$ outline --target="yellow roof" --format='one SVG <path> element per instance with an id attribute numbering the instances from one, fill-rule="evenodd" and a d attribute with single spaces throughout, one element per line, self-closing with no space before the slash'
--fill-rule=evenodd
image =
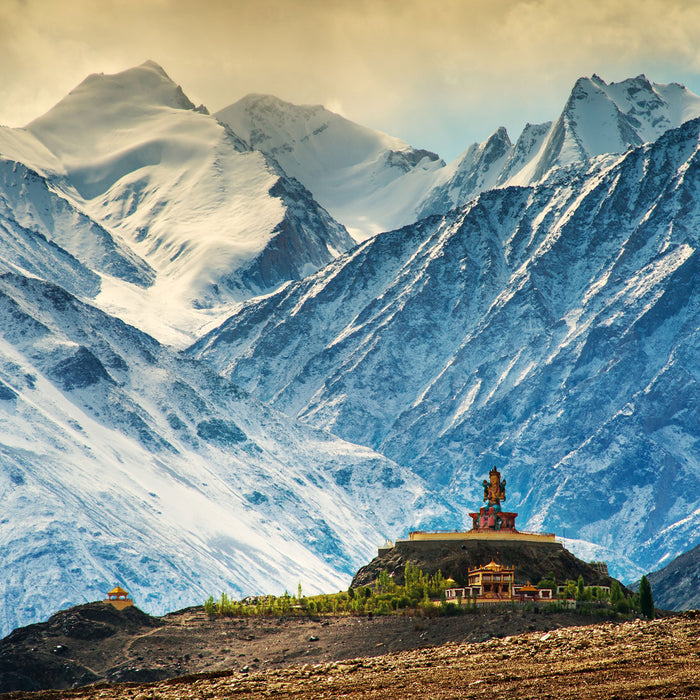
<path id="1" fill-rule="evenodd" d="M 108 594 L 119 595 L 128 595 L 127 591 L 118 586 L 108 592 L 110 593 Z"/>
<path id="2" fill-rule="evenodd" d="M 520 587 L 519 591 L 521 591 L 535 592 L 539 590 L 534 586 L 528 582 L 528 583 Z"/>
<path id="3" fill-rule="evenodd" d="M 487 569 L 493 571 L 500 571 L 504 568 L 502 567 L 504 566 L 497 564 L 493 559 L 489 564 L 483 567 L 483 569 Z"/>

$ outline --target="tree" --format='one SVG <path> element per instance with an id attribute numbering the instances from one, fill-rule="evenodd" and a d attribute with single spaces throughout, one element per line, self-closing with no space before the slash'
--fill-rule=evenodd
<path id="1" fill-rule="evenodd" d="M 654 603 L 650 584 L 646 576 L 644 574 L 640 580 L 639 591 L 639 603 L 641 612 L 647 619 L 654 619 Z"/>
<path id="2" fill-rule="evenodd" d="M 577 600 L 583 600 L 585 587 L 584 582 L 582 575 L 579 575 L 577 582 Z"/>
<path id="3" fill-rule="evenodd" d="M 610 602 L 612 606 L 616 606 L 619 602 L 624 597 L 619 583 L 617 580 L 613 580 L 611 585 L 610 594 Z"/>
<path id="4" fill-rule="evenodd" d="M 389 575 L 386 570 L 382 570 L 379 574 L 376 585 L 377 589 L 380 593 L 393 593 L 395 590 L 395 584 L 393 580 Z"/>
<path id="5" fill-rule="evenodd" d="M 204 606 L 206 614 L 210 617 L 214 616 L 216 612 L 216 605 L 213 596 L 209 596 L 209 598 L 205 601 Z"/>

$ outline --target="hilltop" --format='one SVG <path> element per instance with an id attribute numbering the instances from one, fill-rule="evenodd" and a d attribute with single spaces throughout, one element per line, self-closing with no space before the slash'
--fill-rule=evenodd
<path id="1" fill-rule="evenodd" d="M 568 579 L 576 581 L 580 575 L 588 586 L 610 586 L 613 579 L 592 565 L 576 557 L 559 542 L 533 542 L 504 539 L 498 540 L 459 540 L 398 541 L 390 550 L 384 550 L 369 563 L 358 570 L 352 581 L 352 587 L 372 584 L 383 570 L 389 573 L 397 583 L 402 583 L 406 565 L 414 566 L 429 574 L 434 574 L 439 570 L 444 576 L 452 578 L 462 585 L 466 585 L 468 570 L 494 560 L 506 566 L 514 566 L 517 583 L 536 583 L 553 573 L 555 580 L 562 584 Z"/>

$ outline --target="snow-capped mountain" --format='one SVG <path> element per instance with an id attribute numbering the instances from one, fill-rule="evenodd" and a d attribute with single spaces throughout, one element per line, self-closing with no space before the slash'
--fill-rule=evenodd
<path id="1" fill-rule="evenodd" d="M 537 183 L 553 168 L 584 162 L 596 156 L 622 153 L 628 148 L 654 141 L 666 131 L 700 115 L 700 98 L 681 85 L 652 83 L 643 75 L 617 83 L 608 84 L 597 75 L 587 78 L 581 78 L 576 82 L 561 114 L 555 122 L 526 126 L 514 146 L 502 126 L 484 144 L 474 144 L 457 160 L 436 174 L 436 181 L 416 209 L 417 218 L 436 213 L 442 213 L 495 186 L 526 185 Z"/>
<path id="2" fill-rule="evenodd" d="M 193 346 L 191 352 L 275 407 L 352 441 L 372 447 L 423 476 L 432 485 L 464 503 L 478 504 L 480 477 L 494 462 L 505 471 L 510 487 L 509 502 L 531 529 L 544 529 L 610 547 L 648 571 L 666 556 L 674 556 L 696 541 L 700 498 L 700 411 L 700 324 L 698 250 L 700 223 L 700 120 L 693 120 L 646 145 L 617 156 L 553 171 L 541 185 L 490 190 L 459 210 L 377 236 L 310 277 L 266 298 L 248 302 L 239 313 Z"/>
<path id="3" fill-rule="evenodd" d="M 275 159 L 289 175 L 303 183 L 320 203 L 360 241 L 376 233 L 407 225 L 432 214 L 443 214 L 493 187 L 536 184 L 553 168 L 583 162 L 595 156 L 623 153 L 627 148 L 654 141 L 666 131 L 700 115 L 700 98 L 678 84 L 651 84 L 644 75 L 609 85 L 597 75 L 577 80 L 559 118 L 553 122 L 527 124 L 514 144 L 501 126 L 485 142 L 471 144 L 460 157 L 446 165 L 438 156 L 376 131 L 358 125 L 319 106 L 296 106 L 266 95 L 250 95 L 215 115 L 258 150 Z"/>
<path id="4" fill-rule="evenodd" d="M 355 446 L 275 412 L 199 363 L 179 355 L 143 331 L 180 344 L 203 322 L 231 312 L 232 302 L 312 272 L 353 243 L 346 231 L 317 204 L 303 186 L 188 99 L 157 65 L 149 63 L 113 76 L 91 76 L 48 113 L 23 129 L 0 128 L 0 492 L 3 496 L 0 539 L 7 575 L 3 580 L 0 634 L 49 614 L 59 607 L 101 597 L 117 582 L 131 590 L 141 607 L 153 613 L 198 602 L 223 590 L 238 595 L 297 587 L 325 590 L 345 586 L 350 575 L 390 533 L 443 520 L 450 507 L 430 493 L 420 478 L 368 448 Z M 139 330 L 121 319 L 138 321 Z"/>
<path id="5" fill-rule="evenodd" d="M 287 174 L 303 183 L 313 194 L 315 199 L 350 230 L 357 240 L 363 240 L 372 235 L 413 221 L 411 214 L 414 204 L 430 185 L 434 173 L 445 165 L 437 155 L 424 149 L 416 149 L 399 139 L 354 123 L 320 106 L 294 105 L 269 95 L 249 95 L 217 113 L 216 117 L 255 148 L 275 159 Z"/>
<path id="6" fill-rule="evenodd" d="M 82 302 L 57 285 L 11 272 L 0 273 L 0 488 L 3 504 L 0 520 L 0 545 L 5 573 L 1 582 L 0 635 L 69 605 L 102 598 L 117 582 L 131 591 L 139 606 L 153 614 L 197 603 L 224 590 L 235 596 L 295 589 L 300 580 L 307 591 L 345 588 L 353 572 L 390 533 L 446 517 L 444 504 L 430 496 L 419 478 L 378 454 L 303 425 L 264 406 L 199 363 L 176 354 L 147 335 Z"/>
<path id="7" fill-rule="evenodd" d="M 338 588 L 381 540 L 417 527 L 461 528 L 467 512 L 480 502 L 479 482 L 495 462 L 509 479 L 509 501 L 531 528 L 555 530 L 585 552 L 616 552 L 610 571 L 628 581 L 695 544 L 700 510 L 697 254 L 700 221 L 699 121 L 667 131 L 698 112 L 697 99 L 679 86 L 655 86 L 640 78 L 611 86 L 595 77 L 579 81 L 561 117 L 553 124 L 529 125 L 514 145 L 503 129 L 447 167 L 436 156 L 317 108 L 298 107 L 253 95 L 212 117 L 192 103 L 159 66 L 151 62 L 116 75 L 92 75 L 49 112 L 22 129 L 0 128 L 0 543 L 6 565 L 0 633 L 123 584 L 150 613 L 197 602 L 224 589 L 234 595 L 295 587 Z M 399 223 L 407 225 L 356 246 L 333 214 L 362 237 Z M 414 222 L 422 205 L 432 201 L 438 214 Z M 164 343 L 183 347 L 198 338 L 187 357 Z"/>
<path id="8" fill-rule="evenodd" d="M 14 187 L 20 195 L 4 197 L 19 221 L 56 242 L 76 257 L 117 255 L 134 269 L 127 275 L 115 274 L 108 264 L 95 268 L 106 274 L 96 303 L 166 341 L 181 343 L 235 302 L 271 290 L 290 279 L 298 279 L 322 266 L 354 244 L 346 230 L 315 202 L 308 191 L 201 108 L 196 108 L 157 63 L 147 63 L 115 75 L 91 75 L 48 112 L 21 130 L 4 129 L 0 135 L 0 154 L 17 182 L 0 184 L 5 189 Z M 32 204 L 35 190 L 44 186 L 45 209 L 77 210 L 62 217 L 87 215 L 89 232 L 81 221 L 71 241 L 69 225 L 49 220 Z M 28 193 L 26 178 L 44 179 Z M 13 162 L 20 162 L 30 173 L 15 173 Z"/>
<path id="9" fill-rule="evenodd" d="M 548 123 L 540 125 L 527 125 L 517 143 L 513 145 L 505 128 L 500 126 L 483 144 L 473 144 L 457 159 L 436 173 L 433 181 L 417 206 L 413 206 L 413 217 L 417 219 L 434 214 L 442 214 L 469 200 L 480 193 L 501 185 L 508 180 L 510 173 L 518 173 L 528 165 L 544 141 L 551 125 Z"/>

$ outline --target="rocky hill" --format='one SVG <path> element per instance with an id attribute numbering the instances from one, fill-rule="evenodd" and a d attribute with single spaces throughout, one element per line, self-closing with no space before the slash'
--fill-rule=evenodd
<path id="1" fill-rule="evenodd" d="M 445 577 L 450 577 L 462 585 L 467 583 L 467 569 L 488 564 L 492 559 L 505 566 L 515 567 L 515 583 L 536 583 L 553 572 L 557 582 L 563 583 L 567 580 L 577 580 L 579 575 L 583 577 L 585 585 L 610 585 L 612 578 L 604 574 L 594 566 L 579 559 L 557 542 L 547 542 L 468 540 L 440 541 L 398 541 L 392 549 L 377 556 L 368 564 L 359 569 L 352 581 L 353 587 L 372 584 L 383 570 L 389 573 L 397 583 L 403 584 L 405 566 L 409 564 L 431 575 L 440 570 Z"/>

